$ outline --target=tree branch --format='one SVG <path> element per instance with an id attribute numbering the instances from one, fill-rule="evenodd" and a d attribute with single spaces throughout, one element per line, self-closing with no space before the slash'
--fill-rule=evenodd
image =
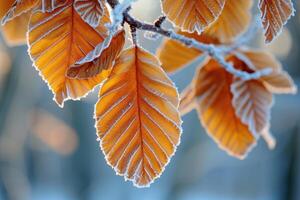
<path id="1" fill-rule="evenodd" d="M 227 62 L 223 55 L 229 53 L 231 48 L 237 48 L 246 42 L 243 40 L 237 44 L 232 47 L 224 48 L 219 48 L 212 44 L 205 44 L 198 41 L 192 38 L 189 38 L 177 33 L 172 30 L 168 30 L 161 28 L 161 21 L 158 27 L 156 24 L 151 24 L 140 21 L 136 19 L 129 14 L 129 10 L 128 8 L 134 0 L 125 0 L 122 2 L 123 6 L 123 12 L 118 11 L 113 13 L 117 14 L 122 15 L 123 20 L 131 27 L 135 27 L 135 29 L 140 30 L 156 33 L 180 42 L 189 47 L 192 47 L 204 52 L 219 63 L 227 71 L 235 76 L 245 80 L 257 79 L 257 78 L 268 75 L 272 72 L 272 68 L 266 68 L 262 70 L 254 72 L 255 73 L 250 73 L 233 68 L 235 67 L 231 63 Z M 122 5 L 116 0 L 108 0 L 108 2 L 112 8 L 117 9 L 118 5 Z"/>

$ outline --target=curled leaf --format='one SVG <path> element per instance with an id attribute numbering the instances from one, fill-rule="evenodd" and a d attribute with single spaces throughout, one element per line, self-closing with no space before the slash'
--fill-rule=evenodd
<path id="1" fill-rule="evenodd" d="M 93 77 L 97 75 L 106 70 L 110 70 L 113 65 L 115 60 L 120 53 L 124 46 L 125 42 L 125 32 L 126 31 L 122 30 L 118 32 L 113 36 L 109 36 L 101 43 L 97 45 L 93 51 L 92 51 L 85 57 L 69 68 L 67 72 L 68 77 L 81 79 L 84 78 L 88 78 Z"/>
<path id="2" fill-rule="evenodd" d="M 181 133 L 181 120 L 177 109 L 179 100 L 178 94 L 175 86 L 162 69 L 157 59 L 152 55 L 139 47 L 136 46 L 122 52 L 120 56 L 117 60 L 110 77 L 104 84 L 101 89 L 98 102 L 95 109 L 96 126 L 102 150 L 109 165 L 113 167 L 118 174 L 124 176 L 126 180 L 132 180 L 135 186 L 142 187 L 149 186 L 153 181 L 161 175 L 165 167 L 174 153 L 179 142 Z"/>

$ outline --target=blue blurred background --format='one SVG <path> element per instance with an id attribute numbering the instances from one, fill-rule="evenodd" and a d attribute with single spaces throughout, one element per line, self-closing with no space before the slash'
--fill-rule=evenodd
<path id="1" fill-rule="evenodd" d="M 81 102 L 67 102 L 64 109 L 60 109 L 52 100 L 52 94 L 34 69 L 27 53 L 27 47 L 8 48 L 1 38 L 0 49 L 0 200 L 117 200 L 121 199 L 136 200 L 264 200 L 300 200 L 300 95 L 290 95 L 276 96 L 276 103 L 272 111 L 272 132 L 277 140 L 277 148 L 271 152 L 261 139 L 256 147 L 245 160 L 241 161 L 231 157 L 219 149 L 204 131 L 194 111 L 184 117 L 184 130 L 181 144 L 172 160 L 161 177 L 150 188 L 142 189 L 137 189 L 129 182 L 125 182 L 122 177 L 116 176 L 114 171 L 106 164 L 98 143 L 96 139 L 93 116 L 93 110 L 97 97 L 97 90 Z M 294 78 L 299 88 L 300 84 L 300 15 L 296 15 L 289 23 L 279 38 L 270 45 L 264 46 L 262 34 L 257 37 L 253 43 L 256 47 L 265 48 L 274 53 L 282 62 L 285 68 Z M 159 0 L 140 0 L 134 5 L 133 13 L 136 17 L 151 22 L 160 14 Z M 197 63 L 171 76 L 181 91 L 191 81 Z M 160 42 L 143 39 L 141 33 L 140 43 L 154 54 Z M 295 2 L 298 9 L 299 3 Z"/>

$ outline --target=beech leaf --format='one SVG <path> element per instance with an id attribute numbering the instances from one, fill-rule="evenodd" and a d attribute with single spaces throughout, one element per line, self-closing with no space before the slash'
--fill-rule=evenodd
<path id="1" fill-rule="evenodd" d="M 208 28 L 205 29 L 205 33 L 210 36 L 216 38 L 222 42 L 223 43 L 228 43 L 233 42 L 236 37 L 239 36 L 246 31 L 250 24 L 251 18 L 252 17 L 251 10 L 253 2 L 253 0 L 226 0 L 224 8 L 221 14 L 215 22 L 211 24 Z"/>
<path id="2" fill-rule="evenodd" d="M 125 32 L 126 31 L 122 30 L 118 32 L 113 36 L 109 36 L 101 43 L 96 46 L 94 50 L 89 53 L 82 59 L 69 68 L 67 72 L 68 77 L 81 79 L 93 77 L 99 74 L 104 71 L 107 71 L 109 74 L 109 71 L 113 65 L 115 60 L 120 53 L 124 46 L 125 42 Z"/>
<path id="3" fill-rule="evenodd" d="M 292 15 L 294 15 L 294 9 L 293 5 L 292 0 L 260 0 L 259 2 L 259 6 L 261 13 L 262 22 L 265 32 L 266 42 L 269 43 L 273 41 L 279 34 L 282 31 L 283 27 L 287 22 Z"/>
<path id="4" fill-rule="evenodd" d="M 105 11 L 105 2 L 102 0 L 74 0 L 74 5 L 75 9 L 79 14 L 85 22 L 94 27 L 96 27 L 99 25 L 101 18 L 104 15 Z"/>
<path id="5" fill-rule="evenodd" d="M 53 92 L 55 101 L 62 107 L 64 101 L 68 99 L 78 99 L 84 96 L 105 79 L 101 74 L 90 79 L 77 80 L 66 77 L 66 73 L 70 66 L 74 65 L 79 60 L 86 56 L 91 51 L 95 48 L 96 45 L 102 42 L 106 36 L 104 25 L 95 29 L 85 23 L 73 8 L 73 1 L 69 0 L 66 5 L 60 7 L 49 13 L 36 12 L 32 15 L 29 30 L 29 52 L 36 68 L 39 70 L 42 77 L 46 81 Z"/>
<path id="6" fill-rule="evenodd" d="M 196 31 L 200 33 L 207 27 L 217 19 L 220 15 L 224 7 L 226 0 L 162 0 L 162 5 L 163 11 L 168 18 L 177 26 L 183 31 L 194 32 Z"/>
<path id="7" fill-rule="evenodd" d="M 122 52 L 119 58 L 118 58 L 109 78 L 102 87 L 99 94 L 99 99 L 95 109 L 96 126 L 101 148 L 109 165 L 113 167 L 118 174 L 124 176 L 126 180 L 131 180 L 137 187 L 144 187 L 148 186 L 157 178 L 161 175 L 172 156 L 175 152 L 180 140 L 181 130 L 181 119 L 178 111 L 179 97 L 175 86 L 162 69 L 159 62 L 155 57 L 138 46 L 135 46 Z"/>

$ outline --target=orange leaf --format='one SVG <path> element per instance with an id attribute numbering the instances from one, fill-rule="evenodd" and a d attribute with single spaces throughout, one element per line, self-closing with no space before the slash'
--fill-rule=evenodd
<path id="1" fill-rule="evenodd" d="M 272 106 L 273 100 L 272 94 L 269 92 L 261 82 L 257 80 L 246 81 L 240 80 L 242 79 L 235 78 L 233 84 L 231 85 L 231 89 L 233 96 L 233 100 L 232 102 L 236 112 L 236 114 L 241 120 L 245 124 L 247 124 L 251 132 L 257 136 L 261 135 L 261 134 L 268 126 L 270 119 L 270 110 Z"/>
<path id="2" fill-rule="evenodd" d="M 196 101 L 194 101 L 196 95 L 195 92 L 194 88 L 190 84 L 180 95 L 180 102 L 179 109 L 182 116 L 189 113 L 190 112 L 196 107 Z"/>
<path id="3" fill-rule="evenodd" d="M 0 3 L 0 18 L 2 19 L 12 6 L 14 4 L 15 0 L 1 0 Z"/>
<path id="4" fill-rule="evenodd" d="M 37 4 L 37 0 L 17 0 L 12 6 L 10 9 L 6 14 L 2 20 L 2 24 L 4 24 L 9 21 L 27 12 L 31 11 L 32 8 Z"/>
<path id="5" fill-rule="evenodd" d="M 158 51 L 159 60 L 162 62 L 163 69 L 167 72 L 174 72 L 181 69 L 185 66 L 189 64 L 194 61 L 197 57 L 201 56 L 202 52 L 197 49 L 189 47 L 188 47 L 177 41 L 170 39 L 166 39 L 163 43 Z M 207 44 L 219 44 L 218 40 L 215 39 L 204 34 L 199 35 L 196 33 L 191 33 L 183 32 L 179 31 L 178 33 L 182 35 L 187 37 L 192 38 L 200 42 Z"/>
<path id="6" fill-rule="evenodd" d="M 115 169 L 117 173 L 125 177 L 125 179 L 133 181 L 136 186 L 141 187 L 147 186 L 160 176 L 171 157 L 175 152 L 176 148 L 179 143 L 181 132 L 181 120 L 177 109 L 179 100 L 177 91 L 175 86 L 162 69 L 158 61 L 153 55 L 138 47 L 133 47 L 122 52 L 115 65 L 112 71 L 111 77 L 105 82 L 101 89 L 98 102 L 95 109 L 96 125 L 101 147 L 105 155 L 107 162 Z"/>
<path id="7" fill-rule="evenodd" d="M 40 3 L 37 10 L 44 12 L 51 12 L 55 10 L 55 9 L 64 5 L 68 2 L 70 2 L 70 0 L 39 0 L 40 2 Z"/>
<path id="8" fill-rule="evenodd" d="M 202 123 L 208 133 L 219 145 L 223 149 L 229 153 L 229 154 L 239 158 L 243 159 L 256 143 L 256 139 L 250 131 L 247 125 L 243 124 L 241 120 L 236 116 L 234 106 L 233 108 L 232 102 L 233 96 L 230 90 L 230 88 L 232 81 L 232 75 L 227 72 L 211 59 L 204 67 L 199 69 L 192 85 L 193 91 L 190 92 L 194 94 L 194 98 L 190 98 L 190 103 L 195 105 Z M 189 104 L 186 100 L 185 105 Z"/>
<path id="9" fill-rule="evenodd" d="M 163 10 L 166 16 L 179 27 L 184 31 L 193 32 L 198 31 L 196 32 L 200 33 L 204 30 L 203 29 L 207 27 L 217 19 L 220 15 L 223 9 L 226 0 L 162 0 L 162 4 Z"/>
<path id="10" fill-rule="evenodd" d="M 293 4 L 291 0 L 260 0 L 259 5 L 259 7 L 261 11 L 261 16 L 263 25 L 265 32 L 266 42 L 269 43 L 273 41 L 278 35 L 282 30 L 283 27 L 294 13 L 294 11 Z"/>
<path id="11" fill-rule="evenodd" d="M 74 0 L 74 5 L 75 9 L 79 14 L 85 22 L 94 27 L 96 27 L 99 25 L 101 18 L 104 15 L 105 11 L 105 2 L 102 0 Z"/>
<path id="12" fill-rule="evenodd" d="M 68 77 L 75 78 L 89 78 L 98 75 L 98 74 L 106 71 L 108 75 L 115 60 L 120 53 L 124 46 L 125 42 L 125 31 L 121 30 L 112 37 L 106 37 L 105 41 L 96 46 L 97 47 L 84 58 L 76 63 L 75 65 L 70 67 L 67 72 Z"/>
<path id="13" fill-rule="evenodd" d="M 57 103 L 62 106 L 64 101 L 68 99 L 78 99 L 84 96 L 96 86 L 103 81 L 104 78 L 101 74 L 91 79 L 79 80 L 70 79 L 66 77 L 67 69 L 77 61 L 81 59 L 94 49 L 96 45 L 102 42 L 106 36 L 106 32 L 103 33 L 104 28 L 102 27 L 95 29 L 85 23 L 73 8 L 73 1 L 69 1 L 66 5 L 57 9 L 50 13 L 35 12 L 32 16 L 29 31 L 29 52 L 36 68 L 39 70 L 43 78 L 48 84 L 55 96 L 54 98 Z"/>
<path id="14" fill-rule="evenodd" d="M 210 26 L 205 30 L 205 33 L 213 37 L 217 38 L 223 43 L 228 43 L 232 42 L 235 38 L 247 30 L 251 20 L 251 10 L 253 2 L 253 0 L 226 0 L 226 2 L 223 10 L 222 13 L 218 19 Z"/>
<path id="15" fill-rule="evenodd" d="M 293 94 L 297 92 L 297 88 L 289 74 L 283 70 L 281 65 L 279 61 L 277 61 L 275 57 L 269 53 L 265 51 L 253 50 L 249 50 L 243 49 L 245 50 L 240 50 L 253 65 L 255 71 L 260 70 L 267 68 L 271 68 L 273 72 L 269 75 L 261 77 L 260 80 L 262 80 L 265 86 L 270 92 L 275 93 L 281 94 L 284 93 L 291 93 Z"/>

